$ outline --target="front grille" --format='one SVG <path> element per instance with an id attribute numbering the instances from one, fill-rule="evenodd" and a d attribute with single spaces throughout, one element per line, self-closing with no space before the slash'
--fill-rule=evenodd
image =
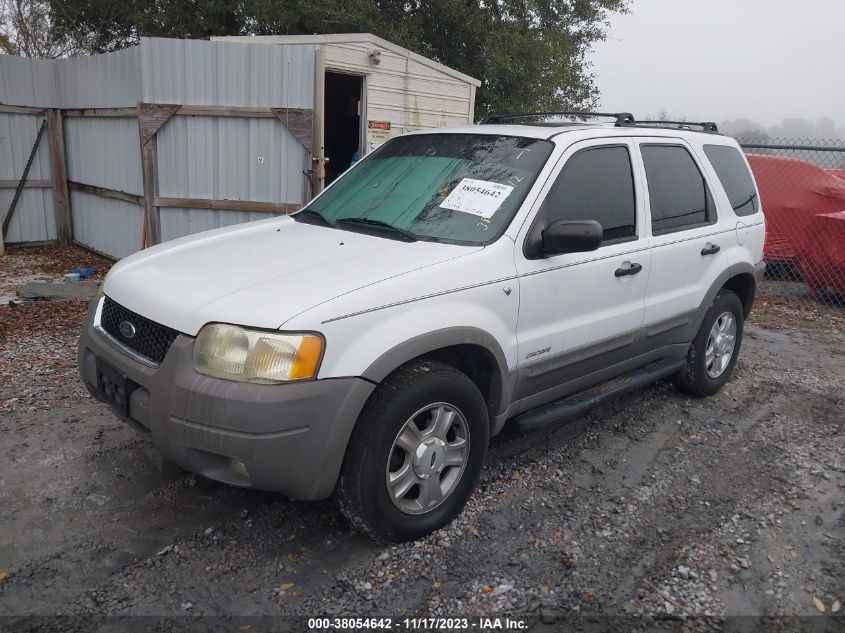
<path id="1" fill-rule="evenodd" d="M 109 335 L 125 346 L 157 364 L 161 363 L 179 332 L 150 320 L 127 309 L 106 297 L 101 311 L 100 325 Z M 120 324 L 125 321 L 134 326 L 135 334 L 129 338 L 121 332 Z"/>

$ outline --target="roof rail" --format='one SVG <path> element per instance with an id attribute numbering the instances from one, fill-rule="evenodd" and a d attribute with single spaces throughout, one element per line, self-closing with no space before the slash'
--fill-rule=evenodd
<path id="1" fill-rule="evenodd" d="M 636 120 L 632 114 L 627 112 L 611 113 L 589 112 L 545 111 L 547 112 L 532 112 L 509 114 L 491 114 L 484 117 L 478 124 L 499 124 L 521 119 L 546 117 L 591 118 L 608 118 L 615 119 L 615 127 L 647 127 L 671 129 L 682 129 L 691 130 L 695 128 L 700 128 L 702 132 L 716 134 L 720 133 L 716 122 L 666 121 L 656 121 L 652 120 L 644 121 Z"/>
<path id="2" fill-rule="evenodd" d="M 636 121 L 637 126 L 677 129 L 692 129 L 692 127 L 700 127 L 702 132 L 717 134 L 719 133 L 718 127 L 715 122 L 699 122 L 677 121 Z"/>
<path id="3" fill-rule="evenodd" d="M 574 118 L 578 117 L 585 118 L 614 118 L 616 127 L 631 126 L 635 125 L 635 120 L 632 114 L 626 112 L 616 113 L 582 112 L 573 112 L 551 111 L 549 112 L 533 112 L 513 114 L 491 114 L 484 117 L 478 124 L 493 124 L 502 123 L 516 119 L 522 119 L 532 117 L 553 117 L 553 116 Z"/>

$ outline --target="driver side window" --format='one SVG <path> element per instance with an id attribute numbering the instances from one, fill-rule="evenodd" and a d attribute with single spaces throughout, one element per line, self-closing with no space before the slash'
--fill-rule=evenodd
<path id="1" fill-rule="evenodd" d="M 631 160 L 628 148 L 624 146 L 603 146 L 583 150 L 572 156 L 566 163 L 548 193 L 539 213 L 543 227 L 559 220 L 596 220 L 601 224 L 603 231 L 603 245 L 636 239 L 636 208 Z"/>

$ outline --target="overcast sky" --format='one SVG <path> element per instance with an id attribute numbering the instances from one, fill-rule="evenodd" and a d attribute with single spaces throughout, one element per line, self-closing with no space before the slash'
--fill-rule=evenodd
<path id="1" fill-rule="evenodd" d="M 775 125 L 789 117 L 811 118 L 830 117 L 839 126 L 845 126 L 845 0 L 710 0 L 704 3 L 687 0 L 632 0 L 630 14 L 612 17 L 608 40 L 596 45 L 592 58 L 603 109 L 614 111 L 629 111 L 639 117 L 665 111 L 692 120 L 721 120 L 745 117 L 766 125 Z"/>

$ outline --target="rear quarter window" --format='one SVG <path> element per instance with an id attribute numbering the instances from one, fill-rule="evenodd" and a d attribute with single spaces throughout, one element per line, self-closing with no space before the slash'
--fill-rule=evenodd
<path id="1" fill-rule="evenodd" d="M 757 213 L 759 206 L 754 182 L 749 169 L 738 149 L 734 147 L 721 145 L 704 145 L 705 154 L 712 165 L 727 195 L 735 214 L 739 216 L 747 216 Z"/>

